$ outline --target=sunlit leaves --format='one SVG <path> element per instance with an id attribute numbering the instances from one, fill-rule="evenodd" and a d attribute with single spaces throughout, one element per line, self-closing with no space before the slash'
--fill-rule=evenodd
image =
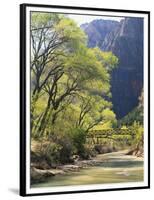
<path id="1" fill-rule="evenodd" d="M 56 24 L 55 28 L 57 31 L 58 32 L 62 33 L 63 35 L 67 37 L 71 40 L 79 40 L 77 41 L 81 40 L 83 42 L 85 41 L 86 37 L 83 31 L 78 27 L 77 28 L 77 24 L 74 21 L 70 19 L 65 17 L 66 18 L 61 19 L 57 25 Z"/>
<path id="2" fill-rule="evenodd" d="M 70 129 L 74 128 L 74 127 L 83 129 L 88 131 L 92 127 L 101 122 L 105 123 L 108 121 L 113 124 L 116 116 L 111 111 L 112 103 L 104 99 L 104 97 L 110 96 L 110 72 L 118 62 L 117 58 L 110 52 L 106 53 L 97 48 L 88 48 L 86 45 L 87 39 L 84 33 L 73 20 L 68 18 L 68 16 L 56 13 L 44 13 L 32 12 L 31 15 L 31 78 L 32 88 L 31 97 L 32 101 L 31 118 L 34 119 L 34 125 L 37 124 L 37 128 L 34 129 L 36 134 L 45 135 L 53 135 L 54 132 L 58 135 L 63 135 L 68 133 Z M 104 110 L 108 108 L 110 110 Z"/>
<path id="3" fill-rule="evenodd" d="M 118 59 L 115 55 L 114 56 L 112 52 L 104 52 L 97 48 L 95 48 L 95 53 L 98 59 L 102 64 L 109 72 L 116 67 L 118 63 Z"/>
<path id="4" fill-rule="evenodd" d="M 59 15 L 55 13 L 50 14 L 52 13 L 40 12 L 31 12 L 31 27 L 32 31 L 34 29 L 46 28 L 49 27 L 53 27 L 53 25 L 57 24 L 63 16 L 64 15 Z"/>

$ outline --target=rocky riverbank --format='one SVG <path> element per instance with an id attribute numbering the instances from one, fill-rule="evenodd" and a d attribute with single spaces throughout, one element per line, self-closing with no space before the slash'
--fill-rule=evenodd
<path id="1" fill-rule="evenodd" d="M 60 165 L 55 168 L 45 169 L 39 169 L 35 166 L 32 163 L 31 168 L 31 182 L 34 183 L 40 182 L 44 181 L 45 178 L 50 177 L 57 175 L 63 174 L 71 172 L 78 172 L 80 169 L 85 168 L 92 166 L 96 166 L 102 163 L 104 161 L 96 158 L 97 159 L 85 160 L 76 161 L 72 164 Z"/>
<path id="2" fill-rule="evenodd" d="M 100 165 L 105 162 L 109 162 L 110 161 L 106 159 L 106 155 L 110 155 L 110 153 L 106 154 L 100 154 L 95 157 L 95 158 L 88 160 L 77 160 L 72 164 L 59 165 L 54 168 L 44 169 L 38 169 L 37 166 L 36 166 L 32 164 L 31 167 L 31 182 L 32 184 L 40 182 L 42 182 L 48 177 L 50 177 L 58 175 L 63 175 L 67 173 L 74 172 L 79 172 L 80 170 L 81 169 L 96 166 Z M 125 151 L 121 151 L 115 152 L 115 155 L 117 154 L 119 155 L 120 153 L 123 157 L 125 155 L 128 159 L 132 159 L 136 161 L 143 160 L 143 157 L 138 157 L 134 155 L 128 155 L 129 151 L 127 150 L 123 150 Z M 114 153 L 111 153 L 112 156 Z"/>

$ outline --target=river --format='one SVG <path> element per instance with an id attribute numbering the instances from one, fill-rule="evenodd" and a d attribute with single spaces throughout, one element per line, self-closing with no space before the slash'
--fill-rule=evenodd
<path id="1" fill-rule="evenodd" d="M 102 161 L 102 163 L 96 166 L 84 168 L 77 172 L 70 172 L 63 175 L 57 175 L 53 177 L 48 178 L 43 182 L 32 185 L 33 188 L 39 187 L 43 187 L 64 186 L 80 185 L 89 184 L 95 184 L 112 183 L 133 182 L 138 182 L 143 181 L 143 159 L 141 158 L 137 158 L 134 156 L 125 155 L 125 151 L 118 151 L 120 152 L 116 152 L 105 154 L 101 154 L 96 157 L 96 159 Z"/>

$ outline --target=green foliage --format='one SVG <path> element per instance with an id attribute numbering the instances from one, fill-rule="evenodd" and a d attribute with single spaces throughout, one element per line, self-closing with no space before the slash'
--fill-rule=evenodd
<path id="1" fill-rule="evenodd" d="M 143 103 L 144 105 L 143 101 L 143 97 L 144 95 L 142 90 L 140 97 L 139 98 L 139 102 L 137 107 L 136 107 L 123 118 L 122 119 L 118 121 L 118 125 L 120 126 L 125 125 L 133 125 L 133 124 L 135 121 L 141 123 L 139 124 L 143 124 L 143 108 L 144 110 Z"/>
<path id="2" fill-rule="evenodd" d="M 53 142 L 45 142 L 43 143 L 42 143 L 39 149 L 40 150 L 36 150 L 37 152 L 38 153 L 34 153 L 30 154 L 32 155 L 31 159 L 35 162 L 37 163 L 39 160 L 39 162 L 43 161 L 43 162 L 48 164 L 48 166 L 52 167 L 56 165 L 57 164 L 59 164 L 60 160 L 60 152 L 62 148 L 60 144 L 57 144 Z"/>
<path id="3" fill-rule="evenodd" d="M 61 147 L 60 153 L 60 157 L 59 159 L 61 163 L 68 163 L 72 162 L 71 157 L 74 151 L 74 148 L 73 143 L 70 137 L 67 136 L 69 135 L 65 135 L 65 136 L 60 138 L 57 140 L 58 144 L 60 144 L 62 148 Z"/>
<path id="4" fill-rule="evenodd" d="M 74 147 L 75 145 L 76 153 L 79 154 L 81 156 L 83 156 L 85 152 L 85 147 L 84 147 L 86 140 L 86 134 L 85 130 L 84 130 L 80 128 L 75 128 L 71 130 L 70 133 L 71 136 L 73 141 Z"/>
<path id="5" fill-rule="evenodd" d="M 108 71 L 112 71 L 115 67 L 116 66 L 118 65 L 118 61 L 119 62 L 117 57 L 112 54 L 114 53 L 110 52 L 104 52 L 99 49 L 100 48 L 95 48 L 95 53 L 97 57 L 97 58 L 107 70 Z"/>
<path id="6" fill-rule="evenodd" d="M 44 28 L 48 27 L 53 28 L 53 26 L 59 22 L 63 16 L 64 15 L 58 15 L 55 13 L 49 14 L 51 13 L 45 13 L 35 12 L 31 12 L 31 29 L 37 29 Z"/>
<path id="7" fill-rule="evenodd" d="M 112 110 L 112 103 L 106 100 L 104 97 L 110 97 L 110 71 L 117 65 L 118 61 L 117 57 L 110 52 L 103 52 L 97 48 L 89 48 L 86 46 L 87 38 L 83 31 L 77 25 L 73 20 L 68 18 L 68 16 L 56 13 L 44 13 L 32 12 L 31 15 L 31 127 L 32 137 L 42 140 L 42 138 L 50 142 L 47 152 L 47 159 L 51 162 L 59 161 L 62 163 L 66 163 L 71 161 L 71 156 L 75 153 L 79 154 L 82 157 L 88 157 L 91 151 L 90 147 L 85 146 L 86 140 L 86 135 L 88 131 L 101 122 L 106 123 L 108 127 L 112 127 L 116 122 L 116 117 Z"/>
<path id="8" fill-rule="evenodd" d="M 77 47 L 80 42 L 85 43 L 87 38 L 83 31 L 79 28 L 75 22 L 75 21 L 72 20 L 66 17 L 64 17 L 59 21 L 60 22 L 56 24 L 55 28 L 58 33 L 61 33 L 72 42 L 71 45 L 75 47 Z"/>
<path id="9" fill-rule="evenodd" d="M 133 143 L 136 147 L 137 146 L 141 145 L 142 147 L 143 143 L 143 132 L 144 130 L 142 125 L 138 122 L 134 121 L 133 125 L 132 126 L 132 130 L 133 130 L 135 134 L 135 139 L 134 137 Z"/>
<path id="10" fill-rule="evenodd" d="M 134 109 L 118 122 L 119 126 L 124 125 L 122 124 L 131 125 L 133 124 L 135 120 L 139 122 L 141 124 L 143 124 L 143 109 L 139 107 L 137 107 Z"/>
<path id="11" fill-rule="evenodd" d="M 48 164 L 52 166 L 53 164 L 57 164 L 58 161 L 60 161 L 60 152 L 62 148 L 61 145 L 54 143 L 50 143 L 47 147 L 45 151 L 45 154 L 43 155 L 45 158 Z"/>
<path id="12" fill-rule="evenodd" d="M 108 127 L 110 128 L 116 126 L 117 122 L 115 113 L 111 110 L 109 108 L 105 108 L 107 109 L 104 109 L 102 115 L 103 113 L 103 122 L 108 123 Z"/>

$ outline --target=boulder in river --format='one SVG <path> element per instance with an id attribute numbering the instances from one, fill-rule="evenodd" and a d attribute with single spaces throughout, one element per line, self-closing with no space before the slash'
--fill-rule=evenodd
<path id="1" fill-rule="evenodd" d="M 45 170 L 34 168 L 36 167 L 31 167 L 31 179 L 32 183 L 34 183 L 41 182 L 45 180 L 45 178 L 54 176 L 58 174 L 62 174 L 66 173 L 62 170 L 58 169 L 49 169 Z"/>

